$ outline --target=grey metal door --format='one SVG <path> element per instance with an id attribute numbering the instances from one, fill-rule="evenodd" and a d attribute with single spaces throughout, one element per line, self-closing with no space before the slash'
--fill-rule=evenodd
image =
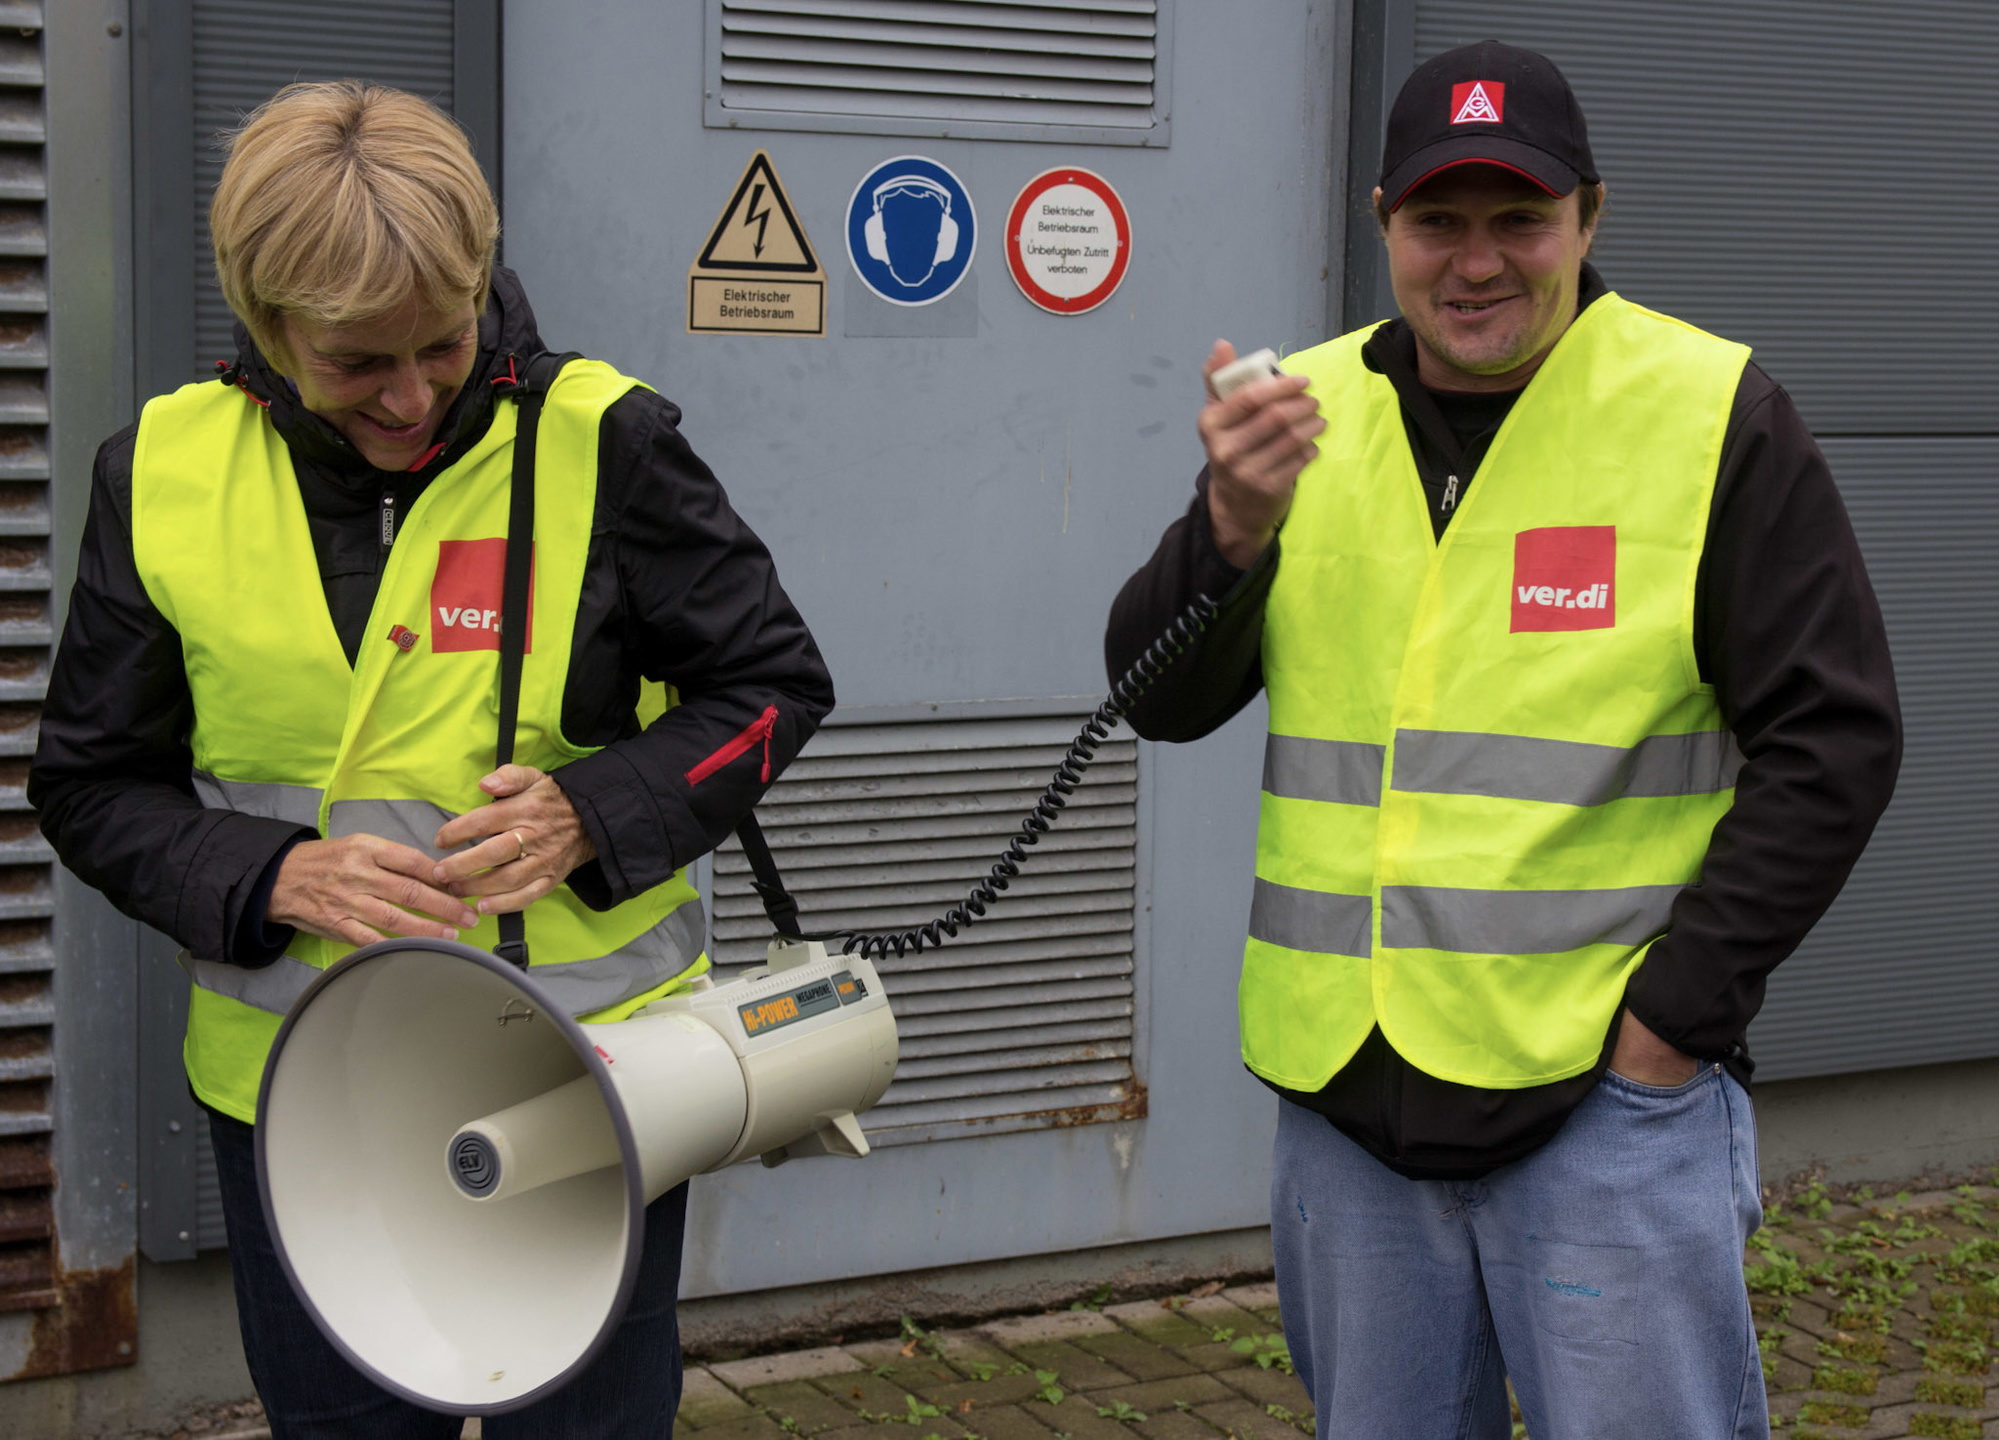
<path id="1" fill-rule="evenodd" d="M 685 407 L 684 432 L 776 555 L 783 579 L 822 642 L 841 694 L 840 722 L 808 757 L 943 735 L 1056 733 L 1102 694 L 1101 632 L 1110 597 L 1192 495 L 1201 361 L 1215 335 L 1291 349 L 1323 339 L 1337 264 L 1347 60 L 1345 5 L 1080 3 L 1035 11 L 974 1 L 922 6 L 588 1 L 509 10 L 507 101 L 507 242 L 550 342 L 614 360 Z M 974 931 L 937 955 L 955 978 L 909 966 L 886 982 L 912 1015 L 925 1089 L 884 1122 L 903 1140 L 859 1164 L 821 1162 L 700 1180 L 687 1253 L 688 1294 L 722 1293 L 1254 1225 L 1263 1220 L 1273 1102 L 1238 1061 L 1232 1002 L 1249 891 L 1260 743 L 1256 715 L 1194 748 L 1136 753 L 1130 861 L 1103 858 L 1095 874 L 1124 868 L 1129 958 L 1021 950 L 982 970 Z M 828 274 L 825 338 L 688 335 L 685 276 L 756 149 L 767 149 Z M 843 219 L 859 180 L 881 161 L 913 153 L 942 162 L 965 183 L 981 229 L 971 273 L 945 302 L 902 312 L 866 292 L 844 254 Z M 1116 185 L 1130 214 L 1134 254 L 1120 290 L 1100 309 L 1072 317 L 1037 310 L 1014 286 L 1000 244 L 1007 209 L 1030 178 L 1057 165 L 1085 166 Z M 1005 1055 L 960 1062 L 933 1017 L 1006 988 L 993 971 L 1021 967 L 1019 985 L 1126 986 L 1129 1058 L 1072 1029 L 1018 1051 L 1047 1051 L 1052 1073 L 1095 1123 L 1039 1123 L 1031 1097 L 988 1107 L 966 1073 L 1000 1076 Z M 832 792 L 824 769 L 798 804 L 845 804 L 843 827 L 987 803 L 959 787 L 860 813 L 867 796 Z M 1105 913 L 1044 892 L 1019 902 L 1048 933 L 1109 932 Z M 1033 999 L 992 1006 L 1028 1032 Z M 1028 16 L 1031 35 L 971 35 Z M 995 799 L 989 854 L 1012 827 Z M 954 862 L 968 885 L 985 867 L 968 852 Z M 1041 944 L 1034 919 L 1001 945 Z M 1245 105 L 1282 123 L 1246 127 Z"/>

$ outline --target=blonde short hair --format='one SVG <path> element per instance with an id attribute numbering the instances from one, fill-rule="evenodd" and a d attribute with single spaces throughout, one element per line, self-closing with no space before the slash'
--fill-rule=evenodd
<path id="1" fill-rule="evenodd" d="M 292 313 L 327 327 L 365 323 L 397 310 L 413 296 L 434 308 L 483 307 L 498 234 L 498 209 L 462 129 L 438 108 L 404 91 L 346 80 L 288 85 L 252 113 L 229 138 L 229 153 L 209 212 L 214 254 L 222 295 L 267 357 L 283 357 L 281 317 Z"/>

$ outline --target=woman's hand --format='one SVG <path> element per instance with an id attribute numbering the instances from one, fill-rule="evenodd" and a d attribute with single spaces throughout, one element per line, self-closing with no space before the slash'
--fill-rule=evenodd
<path id="1" fill-rule="evenodd" d="M 470 928 L 479 918 L 462 901 L 434 886 L 432 858 L 420 851 L 372 835 L 356 834 L 333 839 L 305 841 L 293 847 L 282 861 L 266 913 L 268 920 L 330 939 L 362 947 L 389 936 L 458 939 L 458 927 Z"/>
<path id="2" fill-rule="evenodd" d="M 1319 453 L 1314 440 L 1326 427 L 1315 398 L 1305 392 L 1307 383 L 1302 377 L 1280 375 L 1247 383 L 1223 400 L 1210 396 L 1197 421 L 1209 466 L 1208 505 L 1212 532 L 1221 555 L 1236 568 L 1247 568 L 1271 540 L 1290 506 L 1299 472 Z M 1218 339 L 1203 367 L 1208 377 L 1236 358 L 1233 346 Z"/>
<path id="3" fill-rule="evenodd" d="M 440 850 L 452 850 L 473 840 L 480 842 L 433 865 L 429 878 L 455 896 L 474 897 L 479 914 L 490 915 L 522 910 L 560 885 L 574 869 L 596 857 L 596 851 L 567 795 L 548 774 L 530 766 L 509 764 L 485 776 L 479 784 L 493 802 L 455 818 L 438 831 L 434 843 Z"/>

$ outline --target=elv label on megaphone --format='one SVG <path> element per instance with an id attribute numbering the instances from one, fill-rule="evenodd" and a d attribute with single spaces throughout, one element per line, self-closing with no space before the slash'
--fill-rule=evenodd
<path id="1" fill-rule="evenodd" d="M 926 156 L 899 156 L 877 165 L 862 178 L 849 201 L 845 229 L 848 255 L 857 275 L 873 293 L 893 305 L 926 306 L 950 294 L 968 273 L 976 249 L 977 225 L 974 207 L 965 186 L 949 168 Z"/>

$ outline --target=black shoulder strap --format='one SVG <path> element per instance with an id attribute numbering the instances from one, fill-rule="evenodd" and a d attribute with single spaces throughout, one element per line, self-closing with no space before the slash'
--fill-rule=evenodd
<path id="1" fill-rule="evenodd" d="M 767 842 L 753 812 L 745 815 L 735 831 L 755 878 L 752 883 L 777 934 L 790 938 L 803 938 L 799 923 L 797 901 L 786 890 Z"/>
<path id="2" fill-rule="evenodd" d="M 543 353 L 530 362 L 511 392 L 518 405 L 512 467 L 500 630 L 500 687 L 495 766 L 511 763 L 514 754 L 530 602 L 535 511 L 535 472 L 538 426 L 546 396 L 565 364 L 579 355 Z M 499 915 L 500 940 L 494 954 L 525 970 L 529 962 L 522 912 Z"/>
<path id="3" fill-rule="evenodd" d="M 535 510 L 535 471 L 538 425 L 546 396 L 565 363 L 581 356 L 573 353 L 544 353 L 531 362 L 510 389 L 519 406 L 516 424 L 500 630 L 500 686 L 496 765 L 510 764 L 514 753 L 529 607 Z M 755 876 L 754 886 L 777 933 L 793 938 L 800 934 L 797 903 L 786 890 L 753 813 L 746 815 L 736 831 Z M 500 944 L 495 946 L 495 955 L 525 969 L 529 962 L 522 912 L 499 915 Z"/>

